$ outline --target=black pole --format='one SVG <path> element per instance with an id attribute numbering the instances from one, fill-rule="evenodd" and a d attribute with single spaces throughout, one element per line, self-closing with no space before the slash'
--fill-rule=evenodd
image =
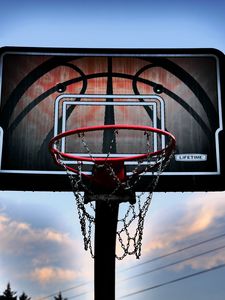
<path id="1" fill-rule="evenodd" d="M 96 207 L 95 240 L 95 250 L 94 273 L 95 278 L 94 291 L 94 300 L 115 300 L 115 262 L 116 234 L 119 204 L 118 202 L 108 203 L 104 201 L 96 201 Z"/>

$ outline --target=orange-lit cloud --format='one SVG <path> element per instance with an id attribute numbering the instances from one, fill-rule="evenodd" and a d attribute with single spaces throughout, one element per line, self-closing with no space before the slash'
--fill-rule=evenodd
<path id="1" fill-rule="evenodd" d="M 206 193 L 198 195 L 198 194 L 189 201 L 186 206 L 186 216 L 184 220 L 184 225 L 186 222 L 186 230 L 188 234 L 191 234 L 201 232 L 214 225 L 216 221 L 220 218 L 225 216 L 225 194 L 223 193 L 213 192 L 215 193 Z"/>
<path id="2" fill-rule="evenodd" d="M 5 252 L 10 253 L 8 252 L 13 252 L 14 254 L 21 254 L 21 250 L 22 252 L 26 251 L 26 247 L 30 248 L 31 246 L 37 243 L 45 243 L 50 242 L 63 245 L 66 247 L 69 246 L 73 246 L 74 242 L 72 239 L 70 239 L 67 233 L 59 232 L 50 228 L 41 229 L 37 228 L 33 228 L 30 224 L 23 222 L 16 221 L 11 219 L 7 216 L 3 215 L 0 215 L 0 230 L 1 242 L 0 247 L 1 253 Z M 22 247 L 18 247 L 19 244 Z M 15 253 L 15 249 L 17 249 L 16 253 Z"/>
<path id="3" fill-rule="evenodd" d="M 3 223 L 10 221 L 9 220 L 9 218 L 8 217 L 4 215 L 0 215 L 0 224 Z"/>
<path id="4" fill-rule="evenodd" d="M 37 228 L 30 224 L 14 220 L 5 214 L 0 215 L 0 247 L 1 259 L 13 257 L 13 262 L 17 257 L 17 262 L 23 262 L 23 270 L 17 274 L 17 266 L 15 265 L 5 267 L 5 271 L 9 267 L 15 270 L 15 276 L 18 278 L 29 280 L 38 284 L 53 283 L 60 281 L 64 282 L 73 280 L 79 277 L 80 280 L 87 280 L 93 278 L 93 269 L 90 270 L 90 260 L 89 253 L 84 253 L 82 239 L 78 240 L 71 237 L 68 232 L 58 231 L 52 228 Z"/>
<path id="5" fill-rule="evenodd" d="M 202 240 L 209 238 L 213 235 L 212 231 L 219 230 L 222 223 L 221 220 L 225 220 L 225 193 L 214 192 L 216 193 L 196 193 L 183 203 L 179 211 L 174 208 L 174 212 L 170 212 L 169 216 L 162 215 L 160 218 L 160 211 L 157 219 L 154 219 L 154 223 L 150 221 L 144 230 L 144 243 L 142 251 L 143 255 L 148 255 L 158 253 L 163 254 L 177 249 L 177 245 L 181 245 L 185 242 L 187 246 L 187 241 L 190 240 L 190 244 L 200 236 Z M 183 266 L 190 265 L 194 268 L 207 267 L 211 267 L 217 264 L 225 261 L 225 255 L 222 255 L 220 250 L 209 256 L 204 256 L 200 257 L 196 260 L 191 260 L 184 263 Z"/>
<path id="6" fill-rule="evenodd" d="M 42 284 L 46 284 L 50 282 L 52 283 L 53 282 L 55 283 L 65 281 L 74 281 L 79 275 L 76 271 L 68 269 L 59 268 L 53 267 L 45 267 L 41 268 L 35 268 L 35 269 L 31 274 L 31 276 L 32 280 L 37 281 Z"/>

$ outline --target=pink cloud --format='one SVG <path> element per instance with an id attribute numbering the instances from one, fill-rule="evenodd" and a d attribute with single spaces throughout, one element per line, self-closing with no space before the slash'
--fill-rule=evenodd
<path id="1" fill-rule="evenodd" d="M 4 257 L 7 257 L 8 265 L 4 267 L 4 274 L 6 274 L 8 270 L 12 269 L 17 278 L 35 281 L 43 284 L 47 282 L 59 281 L 64 281 L 64 282 L 76 279 L 79 275 L 81 280 L 93 278 L 93 270 L 89 268 L 91 260 L 88 253 L 83 250 L 83 243 L 81 239 L 75 239 L 71 237 L 68 232 L 58 231 L 52 228 L 35 228 L 30 224 L 11 219 L 8 215 L 0 215 L 0 249 L 2 261 L 6 261 Z M 21 264 L 23 261 L 23 270 L 19 273 L 17 273 L 18 269 L 17 264 Z M 10 265 L 10 257 L 13 257 L 14 265 Z M 60 268 L 59 269 L 59 265 L 64 267 Z M 17 256 L 17 260 L 15 264 L 15 260 Z"/>
<path id="2" fill-rule="evenodd" d="M 223 225 L 220 220 L 225 220 L 225 193 L 221 192 L 216 192 L 212 193 L 195 193 L 183 203 L 179 204 L 179 208 L 173 210 L 166 216 L 163 212 L 160 216 L 160 210 L 155 220 L 150 220 L 144 230 L 143 255 L 149 255 L 155 253 L 166 253 L 177 249 L 178 245 L 182 245 L 183 241 L 187 244 L 187 240 L 194 241 L 198 236 L 206 239 L 212 235 L 214 231 L 219 229 Z M 200 257 L 196 260 L 191 260 L 186 262 L 181 266 L 190 265 L 194 268 L 198 268 L 203 267 L 203 268 L 215 266 L 219 263 L 225 263 L 225 256 L 221 254 L 222 250 L 209 255 Z"/>
<path id="3" fill-rule="evenodd" d="M 78 276 L 79 278 L 79 273 L 73 270 L 60 268 L 52 267 L 43 267 L 41 268 L 36 268 L 34 269 L 36 270 L 32 271 L 31 276 L 32 280 L 37 281 L 41 284 L 55 283 L 59 282 L 70 281 L 74 281 Z"/>
<path id="4" fill-rule="evenodd" d="M 12 252 L 19 255 L 22 252 L 26 251 L 26 248 L 31 248 L 31 246 L 37 243 L 51 242 L 60 245 L 74 247 L 75 241 L 70 238 L 67 233 L 57 231 L 53 229 L 49 228 L 41 229 L 32 227 L 29 223 L 12 220 L 10 217 L 4 215 L 0 215 L 0 230 L 1 242 L 0 247 L 1 253 L 5 252 L 8 253 Z"/>

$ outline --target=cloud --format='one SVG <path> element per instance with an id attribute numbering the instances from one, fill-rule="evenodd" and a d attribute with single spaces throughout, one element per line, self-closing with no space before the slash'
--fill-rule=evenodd
<path id="1" fill-rule="evenodd" d="M 92 268 L 90 268 L 90 260 L 89 253 L 84 253 L 83 248 L 83 243 L 81 239 L 72 238 L 68 232 L 59 231 L 52 228 L 37 228 L 30 224 L 22 221 L 14 220 L 5 214 L 0 215 L 0 248 L 2 267 L 1 271 L 5 278 L 15 278 L 16 282 L 21 281 L 29 282 L 38 286 L 48 284 L 57 284 L 58 282 L 66 284 L 67 281 L 72 281 L 76 279 L 83 280 L 87 280 L 93 278 Z"/>
<path id="2" fill-rule="evenodd" d="M 60 233 L 49 229 L 47 229 L 42 233 L 44 233 L 44 237 L 46 240 L 53 241 L 59 243 L 68 243 L 69 241 L 68 236 L 65 234 Z"/>
<path id="3" fill-rule="evenodd" d="M 8 223 L 9 219 L 8 217 L 4 215 L 0 215 L 0 233 L 4 230 L 7 223 Z"/>
<path id="4" fill-rule="evenodd" d="M 191 268 L 195 270 L 204 269 L 209 269 L 215 266 L 225 263 L 224 248 L 222 250 L 213 252 L 207 255 L 203 255 L 196 258 L 197 259 L 188 260 L 182 263 L 175 266 L 175 270 L 181 270 L 185 268 L 187 266 L 191 266 Z M 204 250 L 199 251 L 202 252 L 200 251 L 204 252 Z"/>
<path id="5" fill-rule="evenodd" d="M 44 284 L 55 282 L 55 283 L 60 282 L 69 281 L 73 281 L 79 277 L 79 273 L 76 272 L 76 271 L 68 269 L 59 268 L 48 266 L 50 267 L 37 268 L 36 267 L 34 271 L 32 271 L 31 276 L 32 280 L 37 281 L 41 284 L 43 285 Z"/>
<path id="6" fill-rule="evenodd" d="M 215 225 L 220 218 L 225 216 L 225 193 L 220 193 L 214 192 L 216 193 L 208 193 L 202 194 L 198 196 L 193 197 L 190 202 L 187 202 L 186 211 L 186 215 L 184 220 L 184 224 L 186 224 L 186 230 L 188 234 L 192 234 L 201 232 Z M 187 230 L 187 224 L 189 224 L 189 228 Z"/>
<path id="7" fill-rule="evenodd" d="M 9 221 L 9 218 L 8 217 L 4 215 L 0 215 L 0 223 L 4 223 Z"/>
<path id="8" fill-rule="evenodd" d="M 224 232 L 225 222 L 225 193 L 217 192 L 212 193 L 195 193 L 186 201 L 182 203 L 175 209 L 166 216 L 163 212 L 160 217 L 160 211 L 152 223 L 150 219 L 150 226 L 145 226 L 143 248 L 143 255 L 158 255 L 167 253 L 183 247 L 183 246 L 187 246 L 187 241 L 190 241 L 189 244 L 206 239 L 218 234 L 218 232 Z M 211 267 L 225 262 L 225 256 L 221 254 L 222 250 L 198 258 L 195 260 L 186 261 L 181 267 L 188 265 L 195 269 L 202 268 Z M 207 245 L 203 245 L 201 250 L 199 247 L 196 251 L 203 252 Z M 216 247 L 216 241 L 209 246 Z M 150 237 L 147 240 L 146 237 Z"/>
<path id="9" fill-rule="evenodd" d="M 10 219 L 7 215 L 0 215 L 0 230 L 1 242 L 0 247 L 1 253 L 8 253 L 6 254 L 12 253 L 18 255 L 20 255 L 25 252 L 33 248 L 33 246 L 42 245 L 48 243 L 48 247 L 52 243 L 56 245 L 62 245 L 66 247 L 74 245 L 74 240 L 70 239 L 67 233 L 60 232 L 50 228 L 41 229 L 32 227 L 31 225 L 25 222 L 21 222 L 14 220 Z"/>

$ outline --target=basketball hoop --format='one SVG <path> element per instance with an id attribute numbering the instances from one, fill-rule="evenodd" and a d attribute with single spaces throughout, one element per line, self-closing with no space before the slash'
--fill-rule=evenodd
<path id="1" fill-rule="evenodd" d="M 121 255 L 116 255 L 117 259 L 122 259 L 129 254 L 135 254 L 138 259 L 141 254 L 141 242 L 143 233 L 144 219 L 151 201 L 153 192 L 159 180 L 159 176 L 164 170 L 170 161 L 172 157 L 175 147 L 175 139 L 173 135 L 166 131 L 148 126 L 144 126 L 121 124 L 115 124 L 80 128 L 64 132 L 54 137 L 49 144 L 49 149 L 56 164 L 62 167 L 67 171 L 76 200 L 77 206 L 84 242 L 85 250 L 89 249 L 92 257 L 94 257 L 92 242 L 93 227 L 95 222 L 95 208 L 94 201 L 106 201 L 109 205 L 113 202 L 131 202 L 124 217 L 118 219 L 117 237 L 123 251 Z M 146 140 L 146 153 L 123 156 L 119 154 L 112 154 L 112 149 L 120 130 L 133 130 L 143 132 L 143 136 Z M 111 130 L 113 134 L 111 140 L 108 153 L 96 156 L 92 152 L 85 137 L 85 133 L 95 131 L 106 131 Z M 66 152 L 60 149 L 60 141 L 71 136 L 75 137 L 80 140 L 85 150 L 85 154 L 64 153 Z M 147 190 L 149 191 L 146 199 L 143 192 L 135 195 L 136 187 L 138 183 L 147 172 L 152 174 L 152 179 L 148 184 Z M 151 151 L 151 134 L 164 136 L 167 140 L 166 146 L 160 150 Z M 128 172 L 126 170 L 126 163 L 135 162 L 133 170 Z M 87 162 L 92 165 L 91 173 L 85 172 L 84 167 Z M 137 227 L 134 233 L 131 233 L 130 226 L 135 220 L 137 223 Z M 126 241 L 124 240 L 126 235 Z"/>

